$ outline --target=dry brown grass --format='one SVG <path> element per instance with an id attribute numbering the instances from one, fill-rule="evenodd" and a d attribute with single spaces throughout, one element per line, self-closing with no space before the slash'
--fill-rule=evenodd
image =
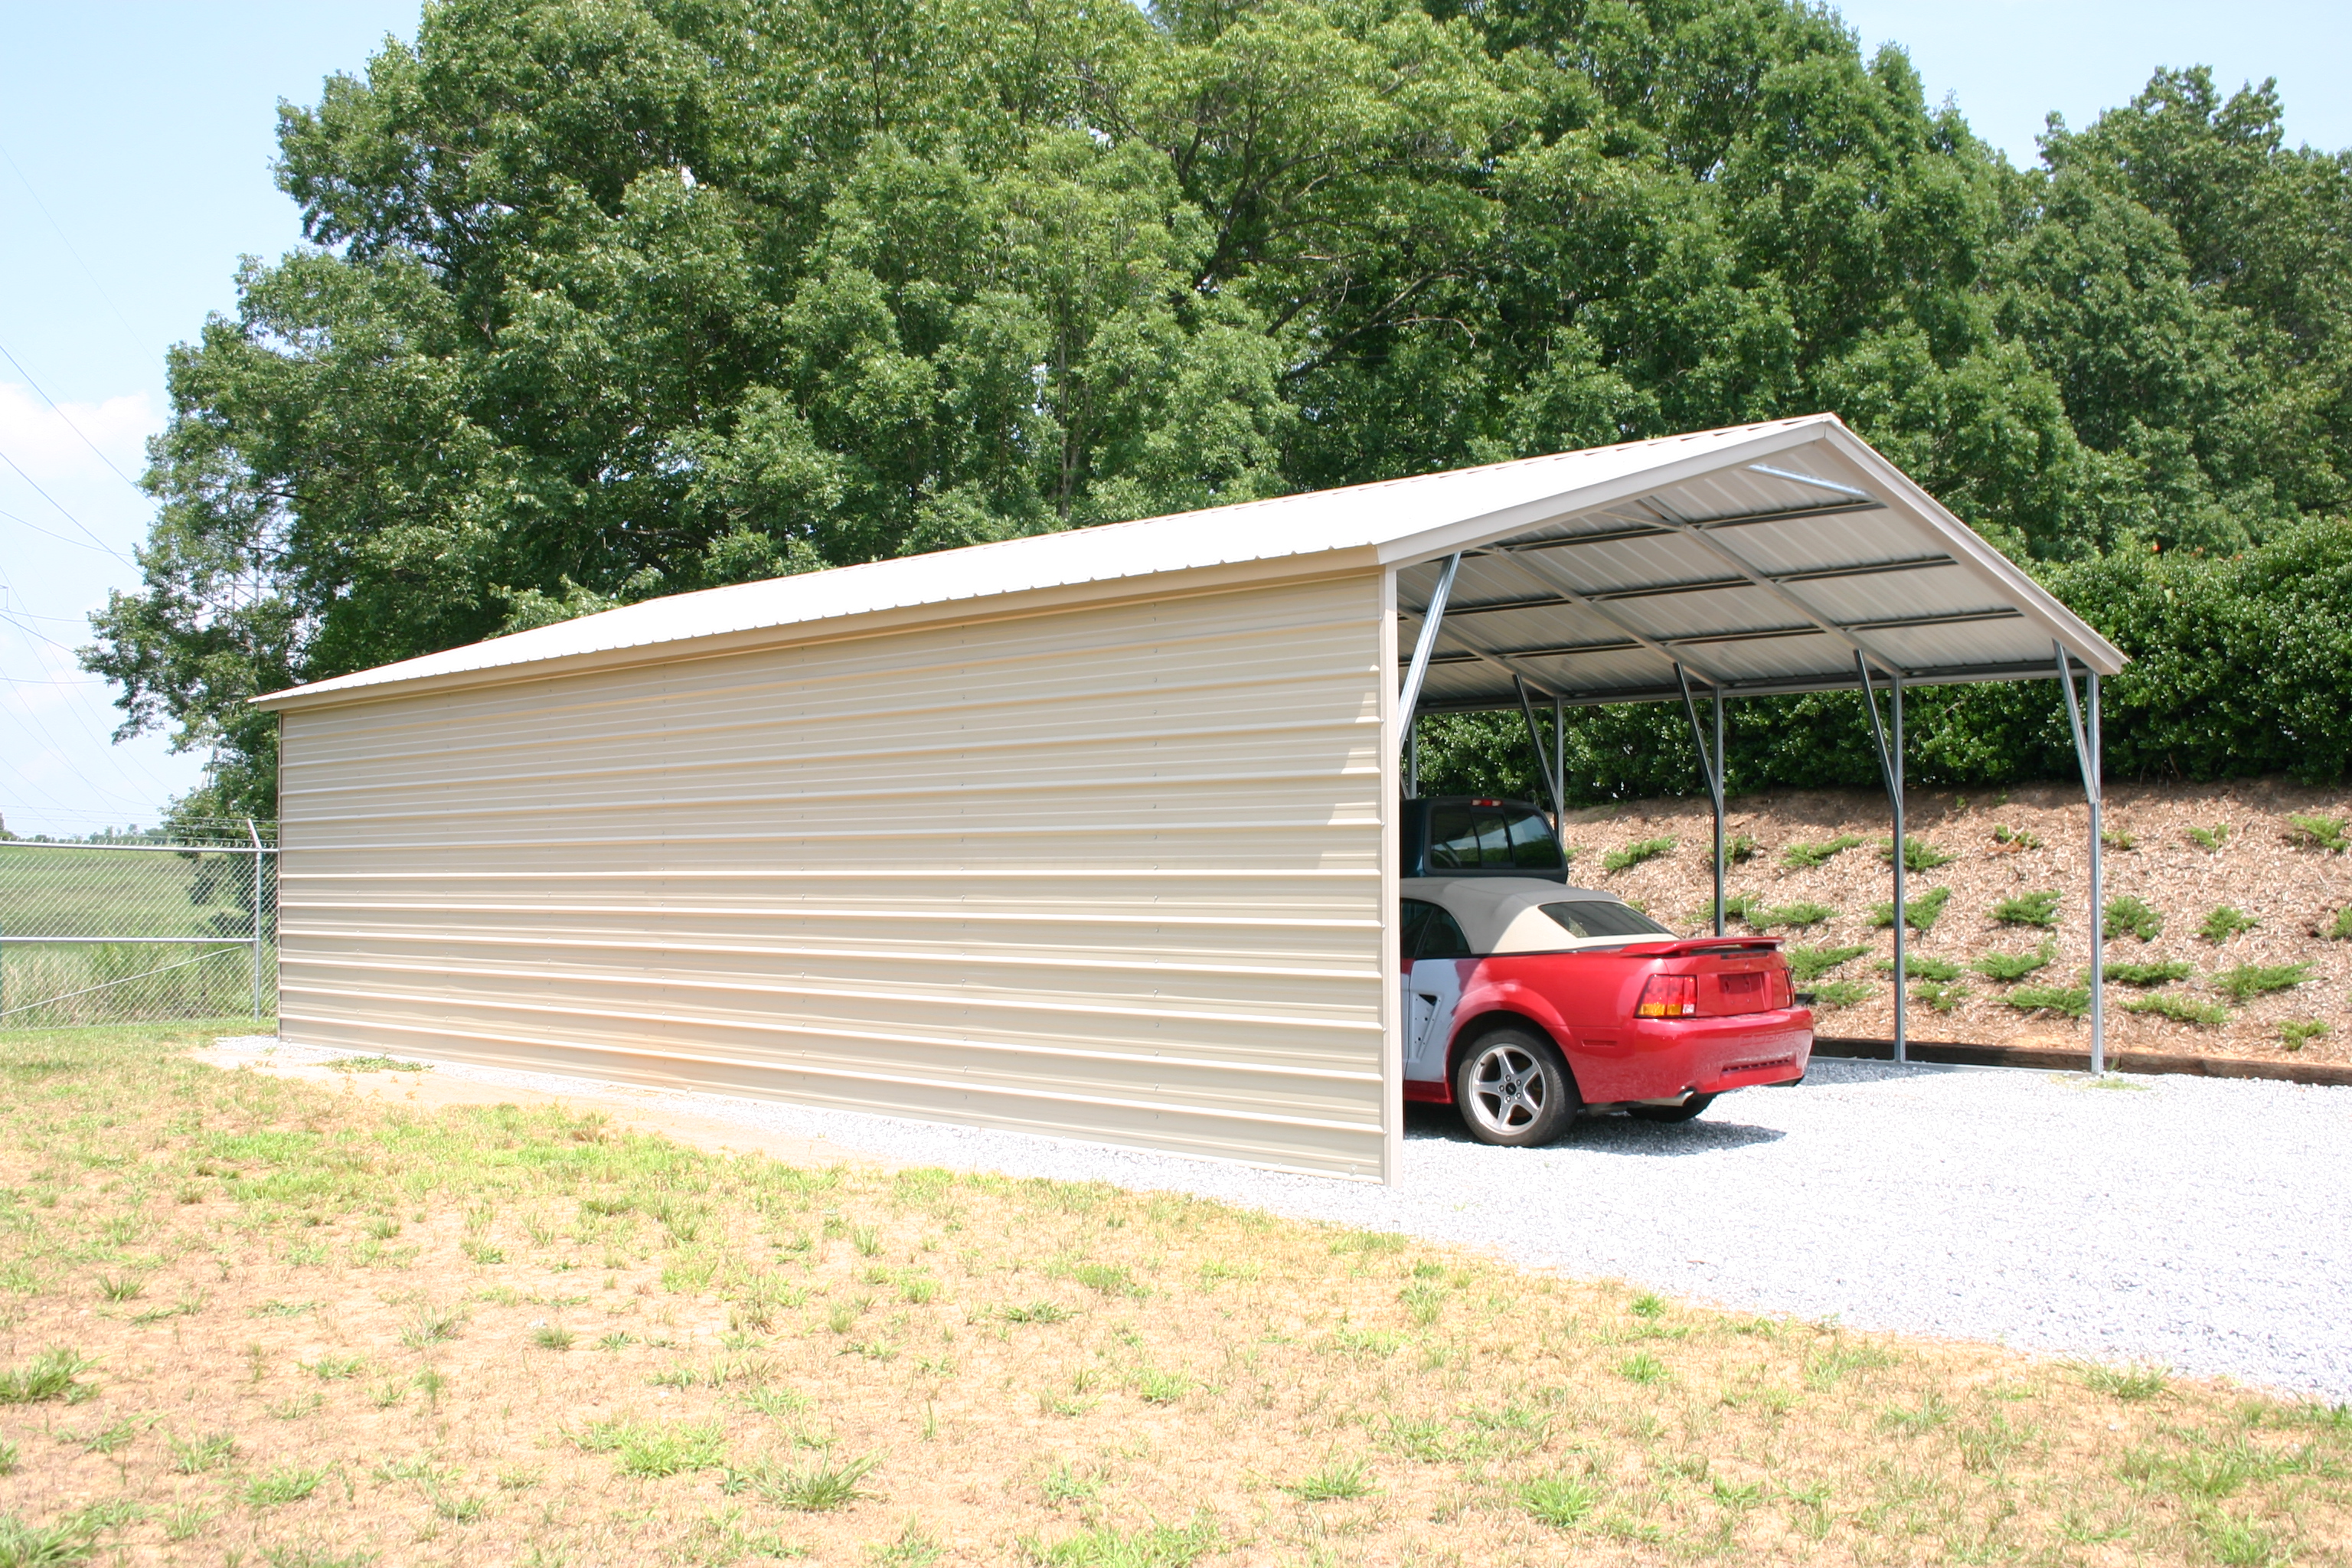
<path id="1" fill-rule="evenodd" d="M 1549 1279 L 1400 1237 L 1321 1229 L 1186 1198 L 934 1171 L 824 1170 L 705 1153 L 550 1110 L 449 1109 L 421 1115 L 310 1085 L 186 1062 L 188 1031 L 150 1029 L 0 1037 L 0 1267 L 6 1371 L 63 1348 L 92 1363 L 26 1385 L 58 1397 L 0 1406 L 0 1439 L 13 1445 L 0 1560 L 252 1564 L 735 1563 L 1167 1564 L 1634 1562 L 2340 1561 L 2352 1510 L 2352 1415 L 2219 1387 L 2123 1377 L 1979 1346 L 1923 1342 L 1696 1309 L 1614 1286 Z M 26 1555 L 43 1531 L 67 1556 Z"/>
<path id="2" fill-rule="evenodd" d="M 2107 1018 L 2109 1048 L 2352 1063 L 2352 942 L 2326 934 L 2352 900 L 2352 854 L 2326 853 L 2294 826 L 2292 816 L 2352 818 L 2352 793 L 2248 780 L 2224 785 L 2110 785 L 2105 825 L 2132 844 L 2105 856 L 2105 897 L 2135 896 L 2161 914 L 2164 928 L 2152 942 L 2126 935 L 2105 944 L 2109 963 L 2188 963 L 2190 976 L 2153 992 L 2220 1010 L 2220 1025 L 2190 1023 L 2123 1009 L 2152 993 L 2120 984 L 2110 986 Z M 2029 953 L 2049 938 L 2053 962 L 2027 984 L 2078 986 L 2088 963 L 2086 812 L 2078 787 L 2042 784 L 2010 791 L 1910 791 L 1908 832 L 1954 858 L 1909 877 L 1912 900 L 1940 886 L 1951 889 L 1943 915 L 1912 949 L 1965 972 L 1941 1011 L 1921 1003 L 1911 1014 L 1915 1038 L 2087 1047 L 2087 1025 L 2056 1013 L 2021 1011 L 2007 1004 L 2012 986 L 1969 971 L 1985 952 Z M 1824 978 L 1860 985 L 1861 1001 L 1820 1014 L 1822 1034 L 1884 1038 L 1892 1032 L 1892 983 L 1874 965 L 1892 957 L 1891 931 L 1871 925 L 1872 907 L 1890 901 L 1889 868 L 1876 847 L 1889 837 L 1884 795 L 1826 790 L 1753 796 L 1730 802 L 1727 831 L 1759 842 L 1752 859 L 1729 868 L 1726 888 L 1779 908 L 1809 901 L 1837 911 L 1826 925 L 1776 931 L 1791 943 L 1868 949 Z M 1709 902 L 1709 818 L 1704 801 L 1656 800 L 1571 814 L 1564 837 L 1580 849 L 1571 875 L 1643 902 L 1660 919 L 1696 931 Z M 2239 1003 L 2216 987 L 2215 977 L 2240 965 L 2284 966 L 2309 963 L 2304 983 Z M 2002 900 L 2042 890 L 2058 892 L 2059 925 L 2049 931 L 1998 923 L 1991 916 Z M 1678 840 L 1675 851 L 1614 875 L 1601 870 L 1605 853 L 1659 836 Z M 1811 869 L 1786 864 L 1790 846 L 1826 843 L 1849 833 L 1866 841 Z M 2260 924 L 2217 944 L 2198 934 L 2207 914 L 2228 904 Z M 2282 1024 L 2324 1022 L 2328 1032 L 2290 1044 Z M 2221 825 L 2231 831 L 2210 851 L 2189 836 Z"/>

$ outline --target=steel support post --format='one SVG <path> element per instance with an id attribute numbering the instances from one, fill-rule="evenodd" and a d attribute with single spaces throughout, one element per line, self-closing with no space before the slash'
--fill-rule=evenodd
<path id="1" fill-rule="evenodd" d="M 1713 934 L 1724 935 L 1725 904 L 1723 840 L 1724 805 L 1722 757 L 1722 698 L 1720 687 L 1716 689 L 1716 747 L 1711 756 L 1691 692 L 1686 673 L 1678 662 L 1675 667 L 1695 745 L 1712 806 L 1714 824 L 1714 899 Z"/>
<path id="2" fill-rule="evenodd" d="M 1557 694 L 1552 703 L 1553 738 L 1552 759 L 1552 795 L 1555 802 L 1564 802 L 1564 702 Z M 1555 836 L 1564 835 L 1564 817 L 1555 821 Z"/>
<path id="3" fill-rule="evenodd" d="M 1855 663 L 1890 804 L 1894 837 L 1893 850 L 1895 1002 L 1894 1061 L 1907 1062 L 1907 893 L 1902 752 L 1901 682 L 1899 677 L 1893 678 L 1894 741 L 1891 747 L 1864 658 L 1857 652 Z"/>
<path id="4" fill-rule="evenodd" d="M 1514 681 L 1542 783 L 1550 794 L 1554 820 L 1556 825 L 1564 814 L 1551 759 L 1547 757 L 1540 731 L 1525 682 L 1515 676 Z"/>
<path id="5" fill-rule="evenodd" d="M 1399 718 L 1410 734 L 1415 724 L 1420 696 L 1460 561 L 1458 553 L 1446 558 L 1427 606 L 1422 611 L 1422 623 L 1400 697 Z"/>
<path id="6" fill-rule="evenodd" d="M 2090 905 L 2089 1015 L 2091 1026 L 2090 1071 L 2095 1076 L 2105 1073 L 2104 983 L 2103 766 L 2098 674 L 2085 665 L 2087 700 L 2079 707 L 2070 658 L 2063 644 L 2053 642 L 2088 805 Z"/>
<path id="7" fill-rule="evenodd" d="M 263 903 L 264 892 L 264 855 L 254 821 L 248 817 L 247 823 L 253 858 L 253 895 L 251 969 L 253 1017 L 257 1021 L 262 1016 Z"/>
<path id="8" fill-rule="evenodd" d="M 1407 734 L 1405 795 L 1409 800 L 1419 796 L 1419 749 L 1417 718 L 1406 720 Z"/>

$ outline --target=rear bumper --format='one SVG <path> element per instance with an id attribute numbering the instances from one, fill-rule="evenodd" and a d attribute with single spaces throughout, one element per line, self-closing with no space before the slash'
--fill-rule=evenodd
<path id="1" fill-rule="evenodd" d="M 1633 1048 L 1620 1063 L 1619 1099 L 1670 1098 L 1685 1092 L 1713 1094 L 1746 1087 L 1792 1081 L 1805 1076 L 1813 1042 L 1812 1016 L 1809 1009 L 1795 1008 L 1713 1019 L 1636 1020 L 1630 1030 Z"/>
<path id="2" fill-rule="evenodd" d="M 1793 1008 L 1727 1017 L 1682 1020 L 1636 1020 L 1602 1040 L 1572 1042 L 1567 1054 L 1584 1101 L 1598 1104 L 1673 1100 L 1687 1093 L 1716 1094 L 1747 1087 L 1794 1082 L 1806 1076 L 1814 1038 L 1811 1010 Z M 1454 1098 L 1448 1082 L 1407 1080 L 1402 1098 L 1409 1102 L 1451 1104 Z"/>

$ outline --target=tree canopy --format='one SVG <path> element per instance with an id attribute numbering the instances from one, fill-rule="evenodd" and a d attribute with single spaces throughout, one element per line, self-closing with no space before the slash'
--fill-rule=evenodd
<path id="1" fill-rule="evenodd" d="M 276 730 L 244 697 L 651 595 L 991 539 L 1824 408 L 1837 412 L 2005 551 L 2046 564 L 2157 550 L 2228 556 L 2344 509 L 2352 456 L 2352 157 L 2286 146 L 2270 84 L 2224 94 L 2204 70 L 2158 71 L 2140 96 L 2077 132 L 2053 121 L 2038 166 L 2016 170 L 1924 94 L 1899 49 L 1865 58 L 1833 12 L 1776 0 L 1174 0 L 1147 13 L 1122 0 L 438 0 L 417 32 L 280 116 L 278 176 L 313 246 L 239 273 L 239 308 L 170 354 L 171 423 L 153 445 L 144 585 L 101 611 L 88 666 L 121 683 L 129 729 L 165 725 L 216 759 L 204 810 L 273 811 Z"/>

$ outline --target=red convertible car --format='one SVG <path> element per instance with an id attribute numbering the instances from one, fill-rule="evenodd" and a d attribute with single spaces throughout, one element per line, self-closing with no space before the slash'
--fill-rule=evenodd
<path id="1" fill-rule="evenodd" d="M 1528 1146 L 1557 1139 L 1575 1115 L 1616 1112 L 1659 1122 L 1687 1121 L 1731 1089 L 1799 1080 L 1806 1071 L 1813 1039 L 1811 1012 L 1798 1005 L 1777 938 L 1679 937 L 1615 897 L 1545 878 L 1491 874 L 1412 878 L 1402 881 L 1406 1100 L 1455 1105 L 1475 1137 L 1488 1143 Z"/>

